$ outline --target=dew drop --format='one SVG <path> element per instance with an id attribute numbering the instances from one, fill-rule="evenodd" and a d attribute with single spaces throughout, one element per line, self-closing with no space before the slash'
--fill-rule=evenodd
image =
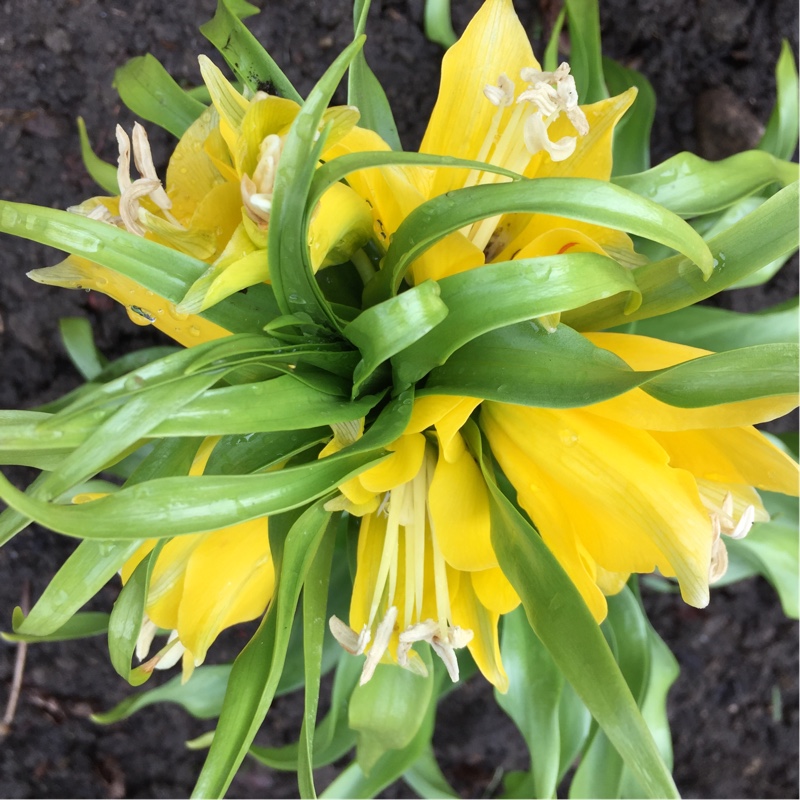
<path id="1" fill-rule="evenodd" d="M 199 338 L 201 334 L 200 329 L 193 325 L 189 327 L 188 332 L 190 336 L 197 338 Z"/>
<path id="2" fill-rule="evenodd" d="M 561 441 L 565 446 L 570 447 L 575 445 L 579 440 L 578 435 L 573 431 L 567 428 L 559 430 L 559 437 Z"/>
<path id="3" fill-rule="evenodd" d="M 139 306 L 131 305 L 126 308 L 127 314 L 131 321 L 140 326 L 146 326 L 152 324 L 155 320 L 155 316 L 147 310 Z"/>

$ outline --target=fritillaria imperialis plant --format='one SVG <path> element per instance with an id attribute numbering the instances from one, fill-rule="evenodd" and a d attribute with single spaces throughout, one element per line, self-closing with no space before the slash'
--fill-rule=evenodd
<path id="1" fill-rule="evenodd" d="M 134 323 L 156 326 L 182 347 L 132 354 L 104 367 L 76 322 L 65 328 L 68 344 L 86 367 L 87 384 L 39 411 L 4 412 L 0 448 L 4 462 L 37 467 L 42 475 L 23 493 L 0 477 L 0 541 L 34 521 L 82 541 L 27 616 L 16 611 L 10 638 L 37 641 L 107 633 L 112 664 L 134 686 L 180 662 L 180 674 L 158 692 L 218 724 L 197 746 L 211 745 L 196 796 L 221 796 L 247 753 L 275 768 L 297 770 L 301 795 L 315 797 L 313 770 L 355 749 L 355 760 L 324 792 L 329 797 L 372 796 L 401 775 L 423 796 L 455 796 L 436 765 L 430 742 L 439 696 L 476 671 L 489 681 L 531 748 L 531 769 L 506 778 L 508 795 L 550 797 L 575 759 L 574 795 L 675 796 L 664 703 L 676 666 L 639 604 L 638 574 L 676 585 L 687 604 L 705 607 L 714 582 L 759 571 L 775 583 L 788 614 L 797 614 L 797 589 L 785 576 L 797 562 L 792 526 L 798 467 L 783 445 L 752 428 L 796 406 L 797 353 L 785 308 L 761 315 L 757 323 L 695 303 L 727 288 L 767 280 L 797 247 L 798 168 L 787 161 L 797 143 L 796 72 L 787 47 L 778 65 L 778 105 L 760 147 L 714 164 L 684 153 L 650 169 L 648 149 L 653 93 L 643 76 L 600 58 L 596 7 L 569 1 L 541 65 L 508 0 L 487 0 L 444 58 L 439 95 L 418 154 L 401 151 L 388 103 L 361 51 L 368 3 L 355 3 L 355 38 L 304 100 L 241 22 L 252 6 L 224 0 L 203 31 L 232 68 L 233 79 L 200 55 L 204 92 L 183 92 L 151 56 L 134 60 L 117 74 L 120 93 L 136 113 L 179 137 L 164 176 L 154 164 L 145 127 L 117 128 L 118 166 L 97 159 L 82 129 L 86 165 L 106 193 L 65 212 L 0 202 L 0 229 L 67 250 L 64 262 L 29 273 L 36 282 L 100 291 L 122 303 Z M 274 697 L 304 685 L 305 714 L 297 745 L 272 750 L 252 744 Z M 257 631 L 232 665 L 202 666 L 222 629 L 261 618 Z M 118 572 L 123 586 L 110 615 L 79 611 Z M 331 710 L 317 725 L 321 675 L 335 669 Z M 555 44 L 565 15 L 571 30 L 573 63 L 557 62 Z M 110 723 L 150 701 L 146 691 L 98 719 Z M 349 104 L 329 107 L 334 90 L 348 71 Z"/>

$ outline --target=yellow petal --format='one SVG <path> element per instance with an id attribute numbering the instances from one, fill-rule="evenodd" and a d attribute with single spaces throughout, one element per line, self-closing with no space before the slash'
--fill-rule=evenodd
<path id="1" fill-rule="evenodd" d="M 484 570 L 497 566 L 497 560 L 491 545 L 490 530 L 491 530 L 488 491 L 480 469 L 468 451 L 463 447 L 460 457 L 451 462 L 447 460 L 441 450 L 429 489 L 429 507 L 436 538 L 442 553 L 448 564 L 458 570 Z"/>
<path id="2" fill-rule="evenodd" d="M 540 235 L 527 244 L 513 256 L 515 260 L 568 253 L 584 253 L 588 252 L 605 255 L 603 249 L 593 240 L 584 233 L 578 230 L 570 228 L 555 228 Z"/>
<path id="3" fill-rule="evenodd" d="M 624 587 L 630 577 L 630 573 L 624 572 L 614 572 L 606 570 L 598 564 L 596 567 L 596 577 L 597 585 L 606 596 L 612 596 L 618 594 Z"/>
<path id="4" fill-rule="evenodd" d="M 412 181 L 413 170 L 394 166 L 387 166 L 356 171 L 347 176 L 348 183 L 372 208 L 374 234 L 378 243 L 388 248 L 390 238 L 410 212 L 423 203 L 426 199 Z M 412 264 L 410 277 L 415 284 L 431 279 L 435 280 L 482 265 L 484 261 L 483 253 L 464 236 L 457 232 L 446 237 L 431 248 Z M 327 156 L 333 158 L 346 154 L 368 151 L 384 151 L 390 149 L 376 133 L 355 127 L 335 146 L 328 151 Z"/>
<path id="5" fill-rule="evenodd" d="M 496 84 L 500 75 L 504 73 L 516 85 L 516 93 L 527 87 L 520 77 L 520 71 L 527 67 L 538 68 L 528 37 L 514 10 L 511 0 L 487 0 L 469 24 L 460 40 L 447 51 L 443 59 L 440 89 L 420 151 L 469 159 L 476 158 L 489 131 L 496 108 L 484 95 L 484 86 Z M 429 196 L 437 196 L 465 184 L 469 170 L 439 169 L 435 175 Z M 500 126 L 501 131 L 515 110 L 513 105 L 505 109 Z"/>
<path id="6" fill-rule="evenodd" d="M 119 273 L 79 257 L 70 256 L 61 263 L 52 267 L 34 270 L 28 273 L 29 277 L 40 283 L 76 289 L 93 289 L 111 297 L 129 310 L 129 317 L 139 324 L 152 324 L 182 345 L 188 347 L 230 335 L 229 331 L 198 316 L 184 314 L 178 311 L 173 304 Z"/>
<path id="7" fill-rule="evenodd" d="M 358 478 L 364 488 L 368 491 L 374 493 L 380 493 L 388 491 L 414 478 L 421 467 L 425 449 L 425 437 L 421 434 L 408 434 L 402 436 L 392 444 L 387 447 L 393 454 L 376 466 L 360 474 Z"/>
<path id="8" fill-rule="evenodd" d="M 309 248 L 312 269 L 316 272 L 320 267 L 344 263 L 370 239 L 372 228 L 372 218 L 369 206 L 361 197 L 348 186 L 337 182 L 329 188 L 322 197 L 312 216 L 309 228 Z"/>
<path id="9" fill-rule="evenodd" d="M 208 535 L 194 551 L 188 561 L 176 627 L 182 644 L 193 654 L 195 665 L 202 662 L 210 645 L 222 630 L 235 624 L 257 618 L 263 613 L 272 597 L 275 579 L 274 568 L 270 551 L 266 517 L 218 530 Z"/>
<path id="10" fill-rule="evenodd" d="M 210 436 L 205 438 L 199 447 L 196 453 L 189 471 L 189 476 L 198 476 L 203 474 L 214 448 L 220 440 L 221 436 Z"/>
<path id="11" fill-rule="evenodd" d="M 699 478 L 722 483 L 743 484 L 769 491 L 780 492 L 794 496 L 798 496 L 798 465 L 754 428 L 750 427 L 739 427 L 692 431 L 652 432 L 652 436 L 668 452 L 671 465 L 687 470 Z"/>
<path id="12" fill-rule="evenodd" d="M 492 413 L 492 404 L 485 403 L 481 415 L 481 424 L 489 440 L 493 452 L 504 472 L 517 491 L 519 503 L 534 523 L 546 544 L 583 597 L 584 601 L 597 621 L 601 622 L 607 616 L 607 602 L 596 581 L 596 563 L 588 554 L 582 544 L 569 513 L 569 506 L 562 503 L 555 486 L 548 477 L 518 446 L 519 439 L 510 437 L 504 428 L 497 424 Z"/>
<path id="13" fill-rule="evenodd" d="M 502 615 L 514 610 L 520 604 L 520 599 L 513 587 L 504 574 L 500 566 L 490 569 L 472 572 L 470 575 L 474 590 L 480 603 L 489 610 Z"/>
<path id="14" fill-rule="evenodd" d="M 223 267 L 213 266 L 194 282 L 183 299 L 178 305 L 179 310 L 188 314 L 195 314 L 203 311 L 235 293 L 256 284 L 269 280 L 269 268 L 266 250 L 255 250 L 238 260 Z"/>
<path id="15" fill-rule="evenodd" d="M 369 621 L 369 614 L 378 576 L 386 531 L 386 517 L 379 514 L 368 514 L 362 518 L 359 533 L 357 552 L 357 563 L 350 607 L 350 627 L 358 633 Z"/>
<path id="16" fill-rule="evenodd" d="M 411 417 L 405 433 L 416 433 L 421 432 L 433 426 L 450 413 L 458 408 L 467 398 L 445 395 L 428 395 L 415 399 Z"/>
<path id="17" fill-rule="evenodd" d="M 266 137 L 273 134 L 280 135 L 286 132 L 299 112 L 299 105 L 291 100 L 269 95 L 250 103 L 241 121 L 240 134 L 236 147 L 235 162 L 237 172 L 241 175 L 246 174 L 252 176 L 258 163 L 261 144 Z"/>
<path id="18" fill-rule="evenodd" d="M 790 412 L 798 405 L 796 395 L 786 395 L 734 402 L 701 408 L 678 408 L 656 399 L 640 389 L 634 389 L 620 396 L 586 407 L 594 413 L 628 425 L 649 430 L 675 431 L 704 428 L 733 427 L 771 420 Z M 606 333 L 584 333 L 585 337 L 597 346 L 615 353 L 636 371 L 644 371 L 661 369 L 706 355 L 710 351 L 649 337 L 628 334 Z"/>
<path id="19" fill-rule="evenodd" d="M 702 608 L 708 601 L 708 575 L 713 537 L 710 520 L 702 505 L 694 479 L 688 472 L 668 466 L 669 456 L 648 433 L 595 416 L 583 410 L 551 410 L 492 403 L 483 405 L 489 416 L 516 442 L 527 458 L 547 474 L 572 520 L 585 548 L 599 565 L 612 572 L 649 572 L 655 565 L 665 574 L 676 573 L 685 602 Z M 494 451 L 501 465 L 505 469 L 503 453 Z M 536 523 L 535 508 L 531 512 Z"/>
<path id="20" fill-rule="evenodd" d="M 127 583 L 136 568 L 153 549 L 159 540 L 156 539 L 147 539 L 142 544 L 125 563 L 119 572 L 123 586 Z M 78 502 L 74 498 L 72 502 Z"/>
<path id="21" fill-rule="evenodd" d="M 476 595 L 470 580 L 461 580 L 458 590 L 454 595 L 451 591 L 451 608 L 453 624 L 462 628 L 472 630 L 474 635 L 468 646 L 469 650 L 482 673 L 502 694 L 508 690 L 508 678 L 503 666 L 500 652 L 497 626 L 499 618 L 497 613 L 490 611 L 481 604 Z"/>
<path id="22" fill-rule="evenodd" d="M 178 614 L 182 596 L 187 564 L 193 552 L 209 534 L 191 534 L 176 537 L 165 544 L 159 555 L 152 572 L 146 604 L 146 613 L 157 626 L 168 630 L 178 628 Z"/>
<path id="23" fill-rule="evenodd" d="M 215 109 L 209 108 L 203 112 L 187 130 L 181 138 L 171 156 L 167 170 L 166 183 L 167 193 L 172 203 L 171 213 L 186 227 L 190 224 L 196 209 L 206 195 L 216 186 L 225 181 L 223 177 L 203 148 L 209 135 L 218 128 L 219 118 Z"/>
<path id="24" fill-rule="evenodd" d="M 198 59 L 203 80 L 207 87 L 213 104 L 219 115 L 219 123 L 220 131 L 231 153 L 235 153 L 239 129 L 250 104 L 233 86 L 211 60 L 201 54 Z"/>

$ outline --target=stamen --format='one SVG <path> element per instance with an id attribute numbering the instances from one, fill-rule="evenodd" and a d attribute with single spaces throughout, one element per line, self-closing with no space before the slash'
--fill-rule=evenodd
<path id="1" fill-rule="evenodd" d="M 733 531 L 729 534 L 732 539 L 742 539 L 748 534 L 755 520 L 755 507 L 752 505 L 748 505 L 740 518 Z"/>
<path id="2" fill-rule="evenodd" d="M 150 650 L 157 629 L 156 625 L 145 613 L 139 635 L 137 639 L 135 651 L 136 658 L 142 662 L 147 656 Z"/>
<path id="3" fill-rule="evenodd" d="M 371 633 L 367 625 L 364 625 L 360 633 L 358 634 L 335 615 L 329 619 L 329 628 L 336 641 L 349 653 L 353 655 L 361 655 L 364 651 L 371 638 Z"/>
<path id="4" fill-rule="evenodd" d="M 396 606 L 390 606 L 377 629 L 374 642 L 367 655 L 360 679 L 359 684 L 363 685 L 369 681 L 373 675 L 376 668 L 387 648 L 398 616 L 398 611 Z"/>

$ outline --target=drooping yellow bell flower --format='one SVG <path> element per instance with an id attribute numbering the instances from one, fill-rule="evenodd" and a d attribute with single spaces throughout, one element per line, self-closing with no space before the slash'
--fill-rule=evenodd
<path id="1" fill-rule="evenodd" d="M 272 599 L 275 582 L 274 564 L 270 553 L 267 518 L 260 518 L 214 531 L 176 537 L 164 545 L 153 568 L 145 605 L 145 616 L 136 651 L 140 660 L 147 657 L 156 629 L 172 630 L 168 644 L 146 663 L 149 668 L 168 668 L 182 658 L 183 681 L 188 679 L 195 667 L 203 662 L 210 646 L 223 629 L 259 617 Z M 123 584 L 127 582 L 137 566 L 155 547 L 156 540 L 150 539 L 142 545 L 121 570 Z M 204 442 L 194 460 L 189 475 L 201 475 L 218 437 L 212 437 Z"/>
<path id="2" fill-rule="evenodd" d="M 425 666 L 412 647 L 423 640 L 442 658 L 453 681 L 459 679 L 455 650 L 467 645 L 482 673 L 501 691 L 507 690 L 508 680 L 500 658 L 497 628 L 499 616 L 513 609 L 520 601 L 500 569 L 491 545 L 488 492 L 480 470 L 458 430 L 480 401 L 468 398 L 428 397 L 417 400 L 406 432 L 388 448 L 393 455 L 340 487 L 342 496 L 330 505 L 362 517 L 358 545 L 357 566 L 348 625 L 333 617 L 330 628 L 337 639 L 351 654 L 367 653 L 361 681 L 368 681 L 380 661 L 392 661 L 413 671 L 424 672 Z M 339 430 L 333 441 L 322 451 L 321 457 L 336 452 L 358 434 Z"/>
<path id="3" fill-rule="evenodd" d="M 578 106 L 575 83 L 566 63 L 553 72 L 542 72 L 510 0 L 487 0 L 468 26 L 460 40 L 445 53 L 438 97 L 419 152 L 481 161 L 529 177 L 575 177 L 610 180 L 613 129 L 635 98 L 635 90 L 586 106 Z M 411 266 L 409 278 L 415 285 L 427 279 L 438 279 L 488 263 L 564 253 L 595 252 L 609 256 L 628 266 L 641 263 L 628 234 L 588 223 L 540 214 L 514 214 L 483 220 L 450 235 L 420 256 Z M 348 177 L 348 183 L 371 203 L 376 240 L 386 244 L 408 214 L 423 202 L 447 192 L 466 187 L 508 181 L 506 177 L 480 170 L 391 166 L 360 171 Z M 388 149 L 377 134 L 355 128 L 329 153 L 333 157 L 352 151 Z"/>
<path id="4" fill-rule="evenodd" d="M 237 291 L 269 279 L 266 247 L 274 182 L 285 138 L 300 108 L 296 102 L 258 92 L 249 99 L 240 94 L 207 58 L 200 57 L 201 70 L 213 103 L 184 133 L 171 156 L 164 186 L 156 171 L 145 129 L 136 122 L 131 139 L 121 127 L 117 127 L 119 197 L 93 197 L 70 211 L 118 226 L 208 263 L 210 268 L 197 280 L 177 306 L 107 268 L 73 256 L 55 267 L 33 271 L 30 276 L 39 282 L 76 288 L 91 288 L 109 295 L 126 307 L 132 320 L 141 325 L 153 324 L 188 347 L 226 334 L 223 328 L 200 321 L 199 313 Z M 345 184 L 337 183 L 323 195 L 311 218 L 308 244 L 312 269 L 345 262 L 370 237 L 371 217 L 367 203 Z M 350 106 L 327 109 L 321 125 L 330 125 L 329 148 L 358 122 L 359 112 Z M 131 173 L 131 158 L 139 176 L 134 179 Z"/>
<path id="5" fill-rule="evenodd" d="M 796 407 L 796 397 L 783 396 L 695 409 L 676 409 L 636 389 L 625 394 L 584 408 L 560 409 L 526 407 L 486 401 L 482 404 L 480 422 L 497 461 L 517 491 L 517 498 L 600 622 L 607 612 L 605 596 L 620 590 L 631 573 L 648 573 L 657 568 L 664 575 L 677 577 L 684 600 L 697 608 L 707 605 L 709 584 L 723 575 L 728 562 L 721 534 L 742 538 L 754 522 L 769 519 L 755 489 L 798 495 L 798 466 L 749 424 L 774 418 Z M 706 351 L 640 336 L 594 332 L 586 336 L 596 345 L 613 352 L 637 370 L 657 369 L 704 355 Z"/>

